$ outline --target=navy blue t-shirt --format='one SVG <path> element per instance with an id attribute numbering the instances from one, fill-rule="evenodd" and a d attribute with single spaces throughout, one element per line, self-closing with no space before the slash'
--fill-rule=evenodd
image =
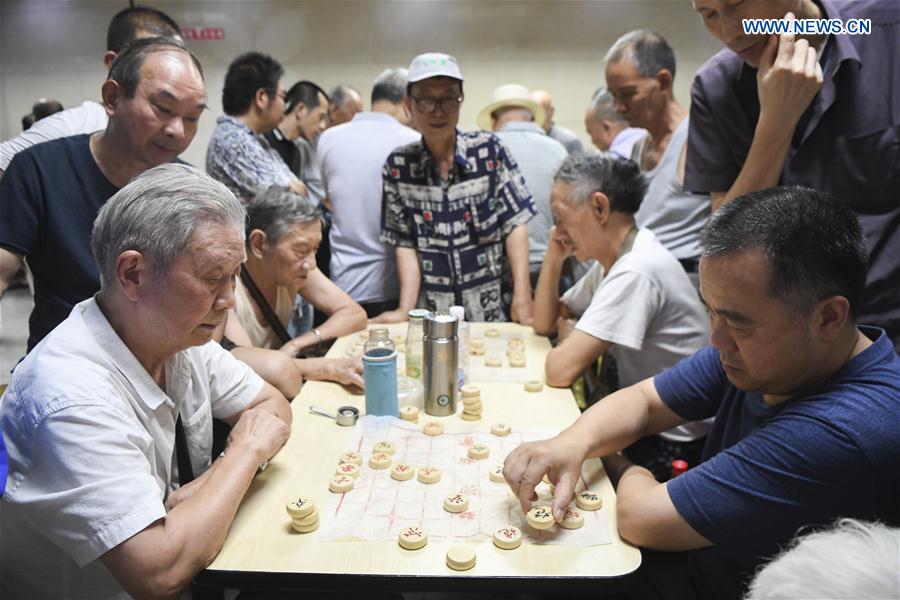
<path id="1" fill-rule="evenodd" d="M 84 134 L 41 143 L 17 154 L 0 180 L 0 246 L 25 257 L 34 277 L 35 305 L 29 320 L 29 351 L 57 325 L 67 317 L 75 304 L 93 295 L 100 288 L 99 273 L 90 248 L 93 223 L 102 205 L 119 190 L 102 173 L 90 153 L 89 144 L 90 135 Z"/>
<path id="2" fill-rule="evenodd" d="M 859 327 L 874 343 L 842 367 L 830 380 L 801 396 L 771 407 L 765 404 L 760 393 L 744 393 L 728 382 L 716 351 L 707 347 L 653 380 L 663 402 L 679 415 L 693 422 L 715 415 L 701 465 L 668 482 L 667 489 L 676 509 L 694 529 L 716 545 L 690 552 L 691 581 L 702 598 L 739 598 L 757 567 L 780 550 L 805 526 L 831 524 L 837 517 L 852 517 L 900 525 L 900 359 L 883 329 Z"/>

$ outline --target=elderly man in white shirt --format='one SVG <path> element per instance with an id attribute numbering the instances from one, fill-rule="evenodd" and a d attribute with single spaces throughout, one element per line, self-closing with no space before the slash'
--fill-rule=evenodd
<path id="1" fill-rule="evenodd" d="M 289 438 L 291 413 L 285 397 L 210 339 L 234 301 L 233 283 L 244 257 L 243 228 L 244 212 L 238 200 L 221 184 L 186 165 L 168 164 L 144 172 L 113 196 L 102 209 L 94 225 L 92 247 L 101 275 L 101 291 L 83 302 L 18 365 L 0 409 L 0 422 L 9 450 L 9 476 L 0 508 L 0 597 L 157 597 L 177 595 L 218 552 L 237 509 L 259 466 L 271 459 Z M 227 450 L 210 465 L 213 416 L 233 424 Z"/>

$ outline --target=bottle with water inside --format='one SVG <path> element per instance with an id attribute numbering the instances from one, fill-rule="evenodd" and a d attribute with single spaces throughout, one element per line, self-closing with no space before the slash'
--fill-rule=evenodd
<path id="1" fill-rule="evenodd" d="M 366 414 L 371 415 L 384 415 L 399 416 L 396 367 L 397 363 L 397 352 L 386 328 L 378 328 L 370 330 L 370 336 L 364 345 L 362 359 L 364 371 Z"/>
<path id="2" fill-rule="evenodd" d="M 458 323 L 458 373 L 457 378 L 458 388 L 461 389 L 463 385 L 469 382 L 469 354 L 468 350 L 469 340 L 469 324 L 464 320 L 465 310 L 463 306 L 451 306 L 449 310 L 449 314 L 457 319 Z"/>
<path id="3" fill-rule="evenodd" d="M 413 309 L 408 312 L 409 319 L 406 339 L 405 366 L 406 376 L 411 379 L 422 381 L 423 357 L 423 353 L 424 319 L 430 312 L 424 309 Z"/>

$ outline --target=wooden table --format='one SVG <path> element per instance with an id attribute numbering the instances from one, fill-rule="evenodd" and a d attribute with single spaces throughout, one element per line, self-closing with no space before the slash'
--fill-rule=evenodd
<path id="1" fill-rule="evenodd" d="M 291 439 L 265 470 L 256 477 L 239 510 L 219 556 L 196 580 L 201 585 L 269 589 L 345 589 L 389 591 L 544 591 L 557 593 L 587 591 L 596 594 L 621 590 L 642 562 L 639 550 L 621 540 L 617 532 L 614 491 L 598 460 L 590 460 L 583 470 L 591 488 L 601 491 L 612 544 L 587 547 L 524 544 L 514 551 L 503 551 L 488 544 L 478 544 L 477 566 L 466 572 L 455 572 L 445 565 L 445 551 L 451 544 L 433 540 L 422 550 L 409 553 L 393 541 L 319 541 L 317 533 L 294 534 L 284 507 L 289 500 L 302 495 L 311 497 L 320 508 L 329 500 L 328 481 L 332 478 L 338 455 L 347 450 L 354 434 L 352 427 L 340 427 L 333 420 L 309 414 L 308 407 L 314 404 L 333 411 L 341 405 L 355 405 L 364 413 L 364 397 L 352 395 L 336 383 L 307 382 L 292 404 L 294 421 Z M 520 429 L 563 429 L 580 415 L 570 390 L 545 387 L 541 393 L 526 393 L 521 383 L 475 382 L 481 387 L 484 410 L 482 421 L 468 422 L 456 416 L 438 418 L 448 431 L 489 430 L 490 424 L 503 417 Z M 482 335 L 488 326 L 522 334 L 526 347 L 528 379 L 543 379 L 544 358 L 551 347 L 546 338 L 536 336 L 531 329 L 514 324 L 470 324 L 473 335 Z M 336 341 L 328 356 L 343 356 L 356 340 L 357 333 Z M 390 326 L 392 336 L 405 334 L 405 324 Z"/>

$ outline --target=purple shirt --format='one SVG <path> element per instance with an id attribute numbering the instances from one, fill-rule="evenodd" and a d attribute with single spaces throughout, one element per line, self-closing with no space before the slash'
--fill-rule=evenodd
<path id="1" fill-rule="evenodd" d="M 609 149 L 609 152 L 625 159 L 631 159 L 634 145 L 640 139 L 647 134 L 646 130 L 640 128 L 628 127 L 619 132 L 613 139 Z"/>
<path id="2" fill-rule="evenodd" d="M 824 84 L 800 121 L 782 170 L 781 185 L 799 185 L 826 191 L 848 202 L 857 215 L 867 240 L 870 267 L 867 279 L 865 300 L 858 322 L 883 327 L 900 351 L 900 74 L 900 2 L 867 0 L 839 3 L 829 0 L 819 0 L 828 18 L 871 18 L 871 35 L 831 36 L 823 54 Z M 755 70 L 728 48 L 715 55 L 699 71 L 693 83 L 684 187 L 696 193 L 725 192 L 734 183 L 749 151 L 760 112 Z"/>

